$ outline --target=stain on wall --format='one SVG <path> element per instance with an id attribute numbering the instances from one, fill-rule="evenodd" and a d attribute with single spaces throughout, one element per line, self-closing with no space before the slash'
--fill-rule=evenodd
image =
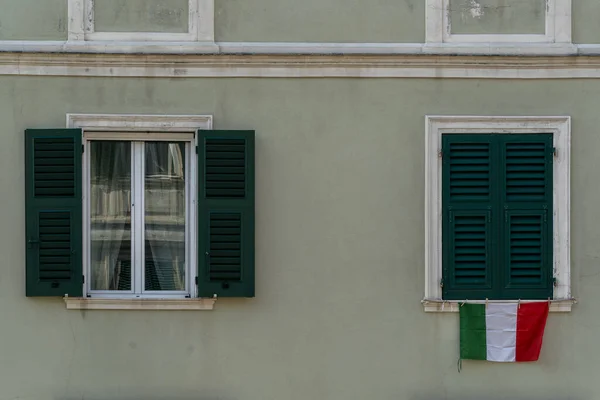
<path id="1" fill-rule="evenodd" d="M 184 33 L 188 31 L 188 0 L 95 0 L 94 14 L 95 18 L 95 31 L 102 32 L 153 32 L 176 33 Z"/>
<path id="2" fill-rule="evenodd" d="M 450 0 L 449 9 L 451 28 L 451 33 L 456 34 L 545 34 L 546 0 Z"/>

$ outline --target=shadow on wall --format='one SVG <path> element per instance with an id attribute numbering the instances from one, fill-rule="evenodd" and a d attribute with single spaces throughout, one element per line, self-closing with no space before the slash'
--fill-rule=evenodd
<path id="1" fill-rule="evenodd" d="M 126 397 L 116 396 L 112 398 L 106 398 L 90 397 L 83 395 L 80 397 L 54 398 L 54 400 L 113 400 L 117 399 L 122 400 L 244 400 L 242 399 L 235 399 L 231 397 L 220 395 L 202 396 L 176 397 L 168 395 L 168 396 L 153 397 L 145 395 L 142 395 L 138 397 L 134 397 L 128 396 Z"/>
<path id="2" fill-rule="evenodd" d="M 568 397 L 553 397 L 543 396 L 537 397 L 512 395 L 492 396 L 483 392 L 480 396 L 471 396 L 467 397 L 463 396 L 441 396 L 437 395 L 433 396 L 421 395 L 416 395 L 410 398 L 410 400 L 596 400 L 591 398 L 585 397 L 573 397 L 569 395 Z M 399 397 L 399 399 L 403 397 Z"/>

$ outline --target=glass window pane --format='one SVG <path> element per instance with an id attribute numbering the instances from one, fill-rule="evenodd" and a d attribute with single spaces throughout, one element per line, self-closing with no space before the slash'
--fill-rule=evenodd
<path id="1" fill-rule="evenodd" d="M 131 262 L 131 143 L 118 141 L 91 141 L 91 147 L 90 177 L 91 183 L 90 191 L 91 243 L 91 290 L 131 290 L 132 275 Z"/>
<path id="2" fill-rule="evenodd" d="M 145 203 L 145 291 L 185 291 L 185 221 L 186 217 L 185 184 L 185 142 L 145 142 L 145 191 L 144 195 Z"/>

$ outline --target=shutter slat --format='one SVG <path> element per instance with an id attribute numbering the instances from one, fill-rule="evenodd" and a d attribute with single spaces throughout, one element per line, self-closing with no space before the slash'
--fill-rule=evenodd
<path id="1" fill-rule="evenodd" d="M 449 174 L 449 202 L 474 201 L 488 201 L 490 197 L 490 145 L 487 143 L 458 143 L 450 143 L 447 147 Z"/>
<path id="2" fill-rule="evenodd" d="M 212 249 L 213 244 L 219 243 L 234 244 L 241 246 L 242 237 L 241 214 L 227 213 L 215 213 L 210 215 L 210 225 L 209 229 L 210 239 L 210 243 L 209 247 Z M 223 251 L 217 254 L 209 252 L 209 280 L 215 280 L 230 279 L 235 281 L 241 279 L 242 265 L 242 261 L 240 257 L 235 257 L 227 251 Z M 228 234 L 218 234 L 225 229 L 218 227 L 223 219 L 231 221 L 239 222 L 237 228 L 226 228 Z M 223 266 L 226 266 L 227 273 L 223 273 Z"/>
<path id="3" fill-rule="evenodd" d="M 474 285 L 484 285 L 490 280 L 490 261 L 488 243 L 490 239 L 489 213 L 484 211 L 479 214 L 468 213 L 452 212 L 452 221 L 450 224 L 450 230 L 449 243 L 450 249 L 449 260 L 452 266 L 452 271 L 451 286 L 455 288 L 466 287 Z M 474 241 L 472 237 L 476 237 L 479 240 Z"/>

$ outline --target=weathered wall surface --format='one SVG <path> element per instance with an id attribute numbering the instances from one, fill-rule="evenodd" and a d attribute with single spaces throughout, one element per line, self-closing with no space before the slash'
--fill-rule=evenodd
<path id="1" fill-rule="evenodd" d="M 161 32 L 184 33 L 188 31 L 188 0 L 95 0 L 94 16 L 95 26 L 95 31 L 124 32 Z"/>
<path id="2" fill-rule="evenodd" d="M 545 34 L 546 0 L 450 0 L 449 5 L 451 29 L 452 34 Z"/>
<path id="3" fill-rule="evenodd" d="M 595 308 L 599 284 L 600 188 L 597 184 L 600 115 L 597 111 L 598 80 L 515 81 L 395 79 L 162 79 L 28 77 L 0 77 L 0 171 L 3 205 L 0 209 L 0 319 L 0 392 L 3 399 L 51 400 L 58 399 L 223 399 L 227 400 L 306 399 L 339 400 L 362 399 L 558 399 L 600 399 L 596 366 L 600 357 L 600 318 Z M 257 222 L 257 298 L 240 300 L 219 299 L 214 311 L 192 312 L 112 311 L 67 311 L 62 300 L 25 298 L 25 276 L 23 130 L 27 128 L 63 127 L 68 113 L 111 113 L 213 114 L 217 129 L 255 129 L 257 133 Z M 515 115 L 569 115 L 573 116 L 572 199 L 572 257 L 573 289 L 580 302 L 569 315 L 550 315 L 541 360 L 534 364 L 506 365 L 464 361 L 462 374 L 457 372 L 458 342 L 458 315 L 424 314 L 421 305 L 424 275 L 424 116 L 428 114 Z"/>

